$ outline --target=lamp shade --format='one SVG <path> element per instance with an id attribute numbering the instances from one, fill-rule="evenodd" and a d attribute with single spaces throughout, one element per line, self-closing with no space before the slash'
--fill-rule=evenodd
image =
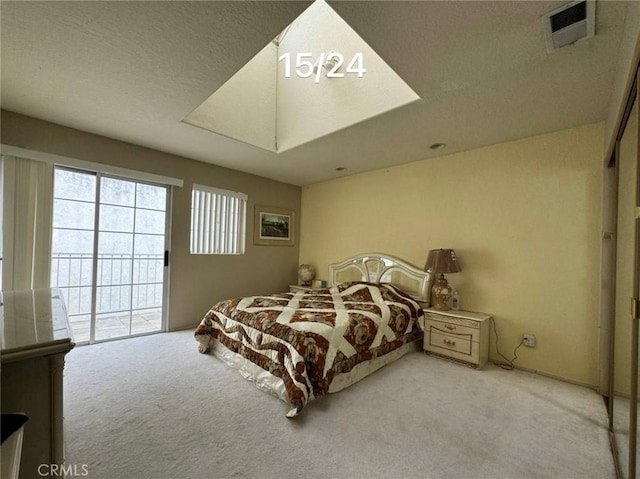
<path id="1" fill-rule="evenodd" d="M 448 273 L 456 273 L 461 271 L 461 268 L 459 264 L 454 249 L 435 249 L 429 251 L 427 261 L 424 270 L 429 271 L 435 274 Z"/>

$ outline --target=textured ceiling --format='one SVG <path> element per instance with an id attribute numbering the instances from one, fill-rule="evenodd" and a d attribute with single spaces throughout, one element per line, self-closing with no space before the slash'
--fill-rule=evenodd
<path id="1" fill-rule="evenodd" d="M 469 149 L 603 120 L 606 114 L 627 2 L 597 2 L 596 37 L 547 55 L 540 16 L 566 2 L 549 1 L 445 2 L 329 2 L 331 7 L 424 99 L 278 155 L 180 122 L 183 118 L 236 72 L 306 8 L 309 2 L 165 2 L 1 2 L 2 108 L 90 132 L 299 185 Z M 427 148 L 434 142 L 447 142 L 448 148 L 435 152 Z M 335 167 L 347 167 L 347 172 L 337 173 Z"/>

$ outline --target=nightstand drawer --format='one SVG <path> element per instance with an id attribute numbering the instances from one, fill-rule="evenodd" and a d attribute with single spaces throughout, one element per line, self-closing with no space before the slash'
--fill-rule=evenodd
<path id="1" fill-rule="evenodd" d="M 446 322 L 439 320 L 430 319 L 428 313 L 425 317 L 425 330 L 435 330 L 443 334 L 460 335 L 468 336 L 471 341 L 475 342 L 479 342 L 480 334 L 480 330 L 477 322 L 472 321 L 468 322 L 464 320 L 454 321 L 448 320 L 454 318 L 448 318 Z"/>
<path id="2" fill-rule="evenodd" d="M 435 328 L 429 328 L 429 346 L 433 346 L 469 355 L 471 354 L 472 346 L 471 335 L 455 335 L 445 334 Z"/>
<path id="3" fill-rule="evenodd" d="M 437 330 L 431 329 L 425 335 L 425 342 L 424 347 L 425 351 L 443 355 L 444 356 L 475 364 L 479 363 L 479 343 L 471 341 L 468 335 L 455 336 L 438 332 Z"/>

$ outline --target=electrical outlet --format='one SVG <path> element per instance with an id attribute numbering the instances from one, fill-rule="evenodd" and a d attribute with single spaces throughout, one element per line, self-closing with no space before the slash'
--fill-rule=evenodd
<path id="1" fill-rule="evenodd" d="M 535 347 L 536 343 L 536 340 L 534 335 L 525 333 L 523 336 L 522 342 L 524 346 L 531 347 Z"/>

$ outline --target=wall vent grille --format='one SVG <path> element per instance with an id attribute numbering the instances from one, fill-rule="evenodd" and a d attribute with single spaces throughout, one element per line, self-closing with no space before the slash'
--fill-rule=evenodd
<path id="1" fill-rule="evenodd" d="M 595 36 L 595 0 L 578 0 L 567 4 L 555 10 L 548 13 L 543 16 L 543 24 L 548 52 L 550 53 L 558 49 Z"/>

